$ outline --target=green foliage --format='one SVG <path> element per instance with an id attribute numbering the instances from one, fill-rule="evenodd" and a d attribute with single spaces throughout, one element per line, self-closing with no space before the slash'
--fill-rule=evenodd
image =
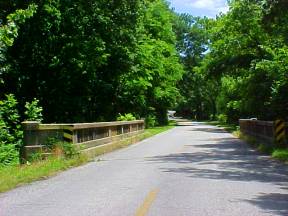
<path id="1" fill-rule="evenodd" d="M 227 122 L 227 115 L 223 114 L 219 114 L 217 117 L 217 120 L 222 124 L 226 124 Z"/>
<path id="2" fill-rule="evenodd" d="M 57 147 L 61 149 L 62 149 L 63 152 L 65 157 L 68 158 L 72 158 L 76 156 L 79 156 L 80 154 L 79 150 L 73 143 L 69 142 L 59 142 L 55 144 L 56 149 Z"/>
<path id="3" fill-rule="evenodd" d="M 62 141 L 58 138 L 56 137 L 49 137 L 45 140 L 44 145 L 49 151 L 52 151 L 57 143 L 59 143 Z"/>
<path id="4" fill-rule="evenodd" d="M 0 166 L 13 165 L 19 163 L 19 152 L 23 144 L 23 131 L 21 125 L 21 120 L 20 115 L 18 111 L 18 102 L 13 94 L 7 94 L 5 100 L 0 100 Z M 25 113 L 27 116 L 27 120 L 37 121 L 41 120 L 41 109 L 38 105 L 38 100 L 34 99 L 33 103 L 26 103 L 26 109 Z"/>
<path id="5" fill-rule="evenodd" d="M 42 113 L 43 108 L 39 106 L 39 99 L 38 101 L 35 97 L 34 99 L 31 103 L 27 102 L 26 102 L 25 106 L 26 110 L 25 113 L 27 122 L 28 121 L 36 121 L 41 122 L 43 120 Z"/>
<path id="6" fill-rule="evenodd" d="M 1 45 L 8 46 L 12 46 L 15 38 L 17 38 L 18 34 L 19 25 L 24 23 L 26 19 L 31 18 L 36 11 L 37 7 L 35 4 L 30 4 L 26 10 L 24 10 L 20 9 L 15 11 L 14 13 L 8 15 L 7 19 L 8 21 L 7 25 L 1 26 L 0 31 L 0 37 Z"/>
<path id="7" fill-rule="evenodd" d="M 0 101 L 0 166 L 12 164 L 17 164 L 19 160 L 19 153 L 18 151 L 22 144 L 23 133 L 21 129 L 20 122 L 20 117 L 17 108 L 17 101 L 14 96 L 15 95 L 9 94 L 11 95 L 6 95 L 6 99 Z"/>
<path id="8" fill-rule="evenodd" d="M 166 2 L 162 0 L 150 1 L 131 0 L 115 1 L 103 0 L 90 2 L 79 0 L 74 1 L 42 0 L 36 2 L 38 11 L 29 19 L 25 23 L 21 23 L 17 37 L 5 53 L 8 67 L 3 75 L 4 85 L 4 93 L 12 92 L 16 95 L 21 105 L 37 97 L 43 107 L 44 122 L 76 122 L 109 121 L 115 119 L 119 113 L 134 113 L 138 116 L 144 117 L 150 113 L 148 107 L 153 107 L 155 111 L 161 113 L 174 105 L 179 94 L 176 84 L 181 77 L 183 72 L 175 46 L 175 34 L 172 27 L 175 16 Z M 25 3 L 18 1 L 14 3 L 9 1 L 5 6 L 4 15 L 16 8 L 25 8 Z"/>
<path id="9" fill-rule="evenodd" d="M 20 116 L 17 109 L 17 105 L 18 103 L 14 96 L 15 95 L 9 94 L 11 95 L 6 95 L 6 99 L 1 101 L 0 102 L 0 127 L 1 125 L 0 131 L 1 129 L 0 136 L 0 142 L 3 144 L 13 144 L 17 147 L 21 147 L 21 141 L 23 134 L 21 130 L 20 120 Z"/>
<path id="10" fill-rule="evenodd" d="M 136 116 L 135 118 L 132 113 L 129 113 L 122 115 L 119 113 L 117 117 L 117 121 L 132 121 L 136 120 Z"/>
<path id="11" fill-rule="evenodd" d="M 226 114 L 228 122 L 235 123 L 241 118 L 257 117 L 258 119 L 271 120 L 278 118 L 287 119 L 288 113 L 287 107 L 288 99 L 287 93 L 288 89 L 287 73 L 288 45 L 287 34 L 288 10 L 285 6 L 288 2 L 271 0 L 263 1 L 234 0 L 229 2 L 230 10 L 225 14 L 219 15 L 216 20 L 194 18 L 182 14 L 177 24 L 178 48 L 181 52 L 186 71 L 183 79 L 179 84 L 183 98 L 178 109 L 190 116 L 200 116 L 205 119 L 216 114 Z"/>
<path id="12" fill-rule="evenodd" d="M 157 0 L 146 3 L 147 10 L 143 12 L 142 22 L 138 25 L 139 40 L 136 47 L 135 54 L 135 61 L 132 73 L 128 73 L 122 76 L 122 86 L 121 91 L 123 108 L 144 117 L 148 116 L 154 112 L 157 119 L 157 123 L 162 124 L 167 124 L 166 114 L 169 107 L 175 106 L 177 99 L 180 95 L 177 86 L 177 81 L 182 78 L 183 68 L 179 61 L 178 53 L 175 48 L 176 39 L 175 34 L 173 31 L 173 23 L 175 16 L 168 7 L 168 5 L 161 0 Z"/>
<path id="13" fill-rule="evenodd" d="M 34 4 L 30 4 L 26 10 L 20 9 L 16 10 L 15 12 L 8 15 L 7 20 L 7 25 L 3 25 L 1 21 L 0 24 L 0 85 L 2 81 L 3 83 L 2 73 L 8 72 L 9 68 L 9 64 L 7 61 L 6 55 L 7 49 L 13 45 L 15 39 L 18 37 L 20 25 L 24 23 L 26 19 L 31 18 L 36 11 L 38 7 Z"/>
<path id="14" fill-rule="evenodd" d="M 170 121 L 168 125 L 164 126 L 151 127 L 145 130 L 144 134 L 145 138 L 147 138 L 158 134 L 166 131 L 171 129 L 175 127 L 176 123 L 177 122 L 171 121 Z"/>
<path id="15" fill-rule="evenodd" d="M 208 50 L 209 39 L 208 28 L 211 22 L 211 19 L 195 17 L 186 14 L 182 14 L 176 19 L 175 28 L 177 39 L 177 48 L 180 53 L 182 62 L 185 68 L 185 72 L 181 80 L 178 84 L 182 97 L 178 102 L 177 113 L 185 117 L 201 120 L 204 119 L 208 119 L 212 114 L 212 119 L 215 118 L 216 112 L 216 100 L 218 88 L 218 84 L 217 81 L 211 79 L 206 75 L 204 70 L 200 67 L 203 61 L 205 54 Z"/>
<path id="16" fill-rule="evenodd" d="M 257 148 L 257 150 L 261 152 L 261 153 L 270 154 L 273 152 L 273 148 L 272 147 L 267 145 L 268 144 L 264 145 L 266 144 L 259 144 Z"/>
<path id="17" fill-rule="evenodd" d="M 57 156 L 63 157 L 61 156 L 63 156 L 67 158 L 71 158 L 77 156 L 81 155 L 80 154 L 81 147 L 77 147 L 77 146 L 70 142 L 66 142 L 54 137 L 49 137 L 44 144 L 47 149 Z"/>
<path id="18" fill-rule="evenodd" d="M 146 116 L 145 120 L 145 124 L 146 128 L 152 128 L 156 126 L 156 117 L 155 116 L 150 114 L 151 115 Z"/>
<path id="19" fill-rule="evenodd" d="M 176 48 L 176 36 L 173 27 L 176 16 L 164 0 L 142 1 L 138 0 L 132 1 L 128 0 L 118 1 L 102 0 L 89 2 L 80 0 L 72 1 L 49 0 L 31 1 L 27 2 L 8 0 L 0 3 L 0 81 L 1 89 L 0 98 L 8 98 L 1 101 L 0 126 L 0 136 L 1 146 L 7 161 L 11 161 L 22 146 L 22 138 L 23 134 L 20 123 L 23 120 L 53 122 L 78 122 L 107 121 L 114 120 L 118 113 L 132 113 L 138 118 L 148 116 L 151 120 L 149 125 L 162 124 L 167 124 L 167 109 L 175 105 L 180 94 L 177 85 L 178 80 L 182 78 L 183 70 Z M 75 153 L 72 147 L 67 144 L 60 145 L 69 157 Z M 122 120 L 135 120 L 134 116 L 127 114 L 118 118 Z M 54 146 L 51 141 L 47 148 Z"/>
<path id="20" fill-rule="evenodd" d="M 2 166 L 15 165 L 19 163 L 19 152 L 16 150 L 15 145 L 11 144 L 6 144 L 2 142 L 0 144 L 0 167 Z"/>
<path id="21" fill-rule="evenodd" d="M 29 165 L 32 163 L 39 162 L 43 160 L 43 156 L 42 153 L 33 153 L 35 154 L 31 154 L 28 159 L 27 158 L 26 164 Z"/>
<path id="22" fill-rule="evenodd" d="M 283 161 L 288 161 L 288 150 L 286 149 L 277 149 L 273 151 L 272 156 L 273 158 Z"/>
<path id="23" fill-rule="evenodd" d="M 286 118 L 287 114 L 286 104 L 288 99 L 286 94 L 283 92 L 287 90 L 287 84 L 284 70 L 287 57 L 286 46 L 281 34 L 275 37 L 266 30 L 270 29 L 262 22 L 265 16 L 265 9 L 260 3 L 242 0 L 231 2 L 231 8 L 227 15 L 220 18 L 212 30 L 214 37 L 211 47 L 211 52 L 208 59 L 212 62 L 218 61 L 217 65 L 221 65 L 221 68 L 208 64 L 207 70 L 212 73 L 216 73 L 221 76 L 221 87 L 218 98 L 218 112 L 227 114 L 229 121 L 235 122 L 241 117 L 257 117 L 260 119 L 272 120 L 279 117 Z M 279 26 L 270 27 L 279 29 Z"/>
<path id="24" fill-rule="evenodd" d="M 4 192 L 12 189 L 20 185 L 26 184 L 34 181 L 49 177 L 54 175 L 60 171 L 62 171 L 87 163 L 88 158 L 82 155 L 81 156 L 69 159 L 59 158 L 50 158 L 44 161 L 37 161 L 34 163 L 20 166 L 16 166 L 0 167 L 0 177 L 1 175 L 0 183 L 1 181 L 0 188 L 0 192 Z"/>

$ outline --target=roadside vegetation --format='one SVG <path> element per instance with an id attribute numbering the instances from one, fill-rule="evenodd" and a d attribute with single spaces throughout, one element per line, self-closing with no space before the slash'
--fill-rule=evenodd
<path id="1" fill-rule="evenodd" d="M 277 149 L 273 151 L 272 156 L 273 158 L 283 161 L 288 162 L 288 149 Z"/>
<path id="2" fill-rule="evenodd" d="M 234 136 L 243 140 L 247 142 L 251 147 L 264 154 L 270 155 L 271 157 L 280 161 L 287 162 L 288 162 L 288 149 L 286 148 L 279 148 L 270 146 L 266 144 L 264 144 L 251 137 L 245 135 L 240 132 L 240 127 L 236 124 L 230 124 L 226 122 L 216 121 L 208 121 L 205 123 L 222 128 L 228 132 L 233 134 Z"/>
<path id="3" fill-rule="evenodd" d="M 79 166 L 88 162 L 88 158 L 84 156 L 79 156 L 68 159 L 62 158 L 50 158 L 46 160 L 37 161 L 24 165 L 0 167 L 0 192 L 4 192 L 12 189 L 18 186 L 32 182 L 38 180 L 44 179 L 48 177 L 56 174 L 61 171 L 66 170 L 73 167 Z"/>
<path id="4" fill-rule="evenodd" d="M 288 93 L 287 69 L 288 61 L 288 43 L 287 39 L 288 25 L 288 9 L 286 0 L 261 0 L 257 1 L 245 0 L 234 0 L 229 2 L 229 11 L 225 14 L 221 14 L 215 19 L 194 17 L 186 14 L 180 15 L 176 23 L 177 48 L 181 54 L 185 72 L 178 86 L 183 99 L 178 104 L 177 111 L 180 116 L 201 120 L 216 120 L 226 118 L 228 123 L 237 124 L 239 118 L 255 118 L 272 121 L 279 117 L 288 121 Z"/>
<path id="5" fill-rule="evenodd" d="M 0 100 L 5 99 L 6 94 L 14 94 L 19 103 L 18 107 L 23 107 L 27 101 L 37 98 L 43 110 L 43 123 L 55 122 L 59 123 L 112 121 L 116 120 L 119 113 L 132 113 L 137 119 L 149 117 L 155 118 L 158 124 L 167 125 L 167 109 L 174 106 L 180 94 L 177 85 L 184 72 L 176 47 L 176 37 L 173 26 L 177 16 L 169 7 L 168 3 L 163 0 L 126 0 L 116 1 L 104 0 L 90 1 L 76 0 L 72 1 L 44 0 L 18 1 L 6 0 L 0 2 L 0 89 Z M 23 110 L 19 108 L 21 120 L 23 120 Z"/>
<path id="6" fill-rule="evenodd" d="M 284 147 L 281 148 L 273 146 L 270 146 L 266 144 L 262 143 L 251 137 L 245 135 L 241 133 L 239 133 L 239 138 L 240 138 L 247 142 L 251 147 L 264 154 L 269 155 L 273 158 L 280 161 L 284 162 L 288 162 L 288 149 Z"/>
<path id="7" fill-rule="evenodd" d="M 147 138 L 158 134 L 164 132 L 173 128 L 176 126 L 176 122 L 172 120 L 173 121 L 169 121 L 169 124 L 166 126 L 161 126 L 151 127 L 145 130 L 145 137 L 147 137 Z"/>

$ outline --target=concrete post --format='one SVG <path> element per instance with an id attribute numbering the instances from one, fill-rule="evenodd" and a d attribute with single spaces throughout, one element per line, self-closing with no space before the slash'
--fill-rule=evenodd
<path id="1" fill-rule="evenodd" d="M 23 145 L 20 150 L 20 163 L 25 163 L 29 156 L 30 155 L 34 153 L 39 151 L 39 134 L 38 136 L 39 130 L 38 131 L 40 123 L 41 122 L 31 121 L 24 121 L 26 122 L 22 122 L 23 134 Z"/>
<path id="2" fill-rule="evenodd" d="M 24 133 L 24 146 L 32 146 L 39 145 L 38 140 L 38 131 L 40 123 L 41 122 L 29 121 L 25 121 L 27 122 L 22 122 L 22 125 Z"/>
<path id="3" fill-rule="evenodd" d="M 109 127 L 108 130 L 108 137 L 112 137 L 112 127 Z"/>
<path id="4" fill-rule="evenodd" d="M 129 132 L 128 133 L 134 132 L 133 131 L 133 125 L 131 123 L 129 126 Z"/>

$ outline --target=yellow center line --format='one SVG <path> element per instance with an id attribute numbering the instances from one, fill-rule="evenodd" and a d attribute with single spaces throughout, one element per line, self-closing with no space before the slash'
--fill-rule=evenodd
<path id="1" fill-rule="evenodd" d="M 158 189 L 155 189 L 153 190 L 148 194 L 143 203 L 137 210 L 135 216 L 145 216 L 148 212 L 149 209 L 156 198 L 157 195 L 159 191 Z"/>

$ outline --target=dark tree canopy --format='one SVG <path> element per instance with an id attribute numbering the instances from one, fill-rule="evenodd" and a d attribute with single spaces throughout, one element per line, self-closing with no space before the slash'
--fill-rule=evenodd
<path id="1" fill-rule="evenodd" d="M 232 0 L 229 12 L 218 16 L 216 20 L 201 19 L 185 15 L 180 15 L 180 23 L 177 28 L 176 35 L 180 35 L 177 48 L 181 50 L 183 63 L 186 69 L 182 81 L 178 84 L 184 98 L 178 109 L 191 117 L 202 118 L 215 118 L 215 113 L 231 122 L 237 122 L 239 118 L 255 117 L 266 120 L 273 120 L 279 118 L 288 119 L 288 75 L 287 71 L 288 59 L 288 28 L 287 1 L 277 0 L 256 1 L 244 0 Z M 199 32 L 205 32 L 199 36 Z M 190 37 L 191 31 L 193 37 Z"/>
<path id="2" fill-rule="evenodd" d="M 149 114 L 159 116 L 159 123 L 165 123 L 167 109 L 173 105 L 178 94 L 176 83 L 183 73 L 175 46 L 175 34 L 172 29 L 172 24 L 175 16 L 163 0 L 150 1 L 130 0 L 112 1 L 108 0 L 92 1 L 78 0 L 74 1 L 64 0 L 41 0 L 35 2 L 37 9 L 33 16 L 19 24 L 19 30 L 15 39 L 7 48 L 3 60 L 6 68 L 1 74 L 2 84 L 1 99 L 5 94 L 14 93 L 22 105 L 34 98 L 38 98 L 43 109 L 45 122 L 76 122 L 114 120 L 118 114 L 130 112 L 139 117 L 144 117 Z M 8 1 L 0 4 L 4 9 L 1 15 L 3 29 L 8 21 L 5 17 L 17 9 L 29 7 L 21 1 Z"/>

